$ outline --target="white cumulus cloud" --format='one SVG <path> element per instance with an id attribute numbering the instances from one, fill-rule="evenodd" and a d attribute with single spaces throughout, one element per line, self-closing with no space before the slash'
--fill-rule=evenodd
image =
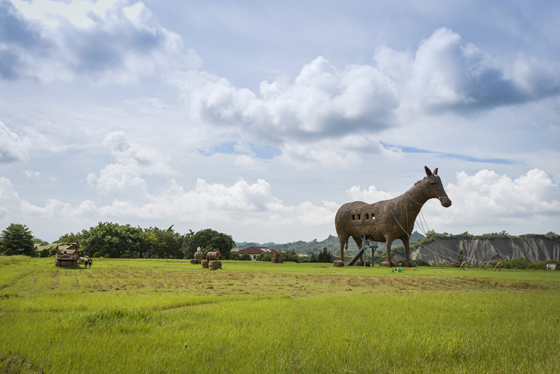
<path id="1" fill-rule="evenodd" d="M 26 128 L 23 134 L 19 134 L 13 131 L 0 120 L 0 163 L 7 163 L 17 161 L 28 160 L 30 156 L 29 153 L 33 150 L 47 150 L 53 152 L 57 152 L 64 148 L 56 147 L 45 136 L 38 133 L 30 128 Z"/>
<path id="2" fill-rule="evenodd" d="M 181 38 L 178 34 L 171 32 L 160 26 L 146 6 L 141 1 L 130 4 L 126 1 L 104 0 L 96 2 L 74 0 L 67 3 L 44 0 L 29 2 L 16 0 L 12 2 L 0 1 L 0 28 L 9 27 L 9 32 L 0 33 L 0 78 L 12 80 L 24 78 L 32 78 L 47 82 L 58 80 L 70 81 L 78 76 L 86 77 L 95 84 L 133 83 L 144 77 L 148 77 L 158 72 L 165 73 L 170 70 L 178 69 L 182 70 L 201 67 L 201 60 L 192 50 L 184 52 Z"/>
<path id="3" fill-rule="evenodd" d="M 98 175 L 90 172 L 87 176 L 87 183 L 102 193 L 118 192 L 123 193 L 129 193 L 133 191 L 138 191 L 143 195 L 147 195 L 147 184 L 140 174 L 151 175 L 167 175 L 171 172 L 168 164 L 169 156 L 151 148 L 142 146 L 133 141 L 131 141 L 125 133 L 121 131 L 114 131 L 107 135 L 103 141 L 103 145 L 108 148 L 112 155 L 118 162 L 114 164 L 110 164 L 106 166 L 100 171 Z"/>
<path id="4" fill-rule="evenodd" d="M 384 200 L 392 199 L 395 196 L 388 192 L 383 191 L 379 190 L 374 186 L 370 186 L 366 189 L 362 189 L 360 186 L 353 186 L 347 191 L 353 200 L 359 201 L 363 201 L 369 203 L 369 204 Z"/>
<path id="5" fill-rule="evenodd" d="M 539 169 L 533 169 L 517 178 L 512 178 L 505 175 L 500 175 L 490 170 L 482 170 L 473 175 L 462 172 L 457 173 L 457 183 L 449 183 L 446 187 L 446 191 L 453 204 L 449 209 L 442 209 L 439 202 L 434 200 L 429 202 L 424 210 L 425 217 L 432 217 L 428 220 L 437 225 L 446 225 L 458 232 L 477 229 L 478 233 L 500 231 L 512 227 L 521 233 L 534 232 L 540 233 L 548 231 L 551 217 L 560 215 L 560 186 L 556 183 L 543 171 Z"/>

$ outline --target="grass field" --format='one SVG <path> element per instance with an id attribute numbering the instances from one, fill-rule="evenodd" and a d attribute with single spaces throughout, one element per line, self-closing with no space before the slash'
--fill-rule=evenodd
<path id="1" fill-rule="evenodd" d="M 223 261 L 223 270 L 212 271 L 190 264 L 185 260 L 127 260 L 97 259 L 91 269 L 63 269 L 54 267 L 52 259 L 33 259 L 15 256 L 0 258 L 0 372 L 21 373 L 339 373 L 557 373 L 560 369 L 560 271 L 503 270 L 499 272 L 420 267 L 391 274 L 388 268 L 334 268 L 329 264 L 309 264 Z"/>

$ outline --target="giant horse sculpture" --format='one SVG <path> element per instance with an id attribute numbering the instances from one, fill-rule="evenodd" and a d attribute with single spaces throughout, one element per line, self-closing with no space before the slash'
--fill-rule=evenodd
<path id="1" fill-rule="evenodd" d="M 381 201 L 371 204 L 359 201 L 348 203 L 340 207 L 335 218 L 335 225 L 340 244 L 341 260 L 344 260 L 344 250 L 348 248 L 348 241 L 351 236 L 360 249 L 362 245 L 362 237 L 367 236 L 370 241 L 386 242 L 386 261 L 381 265 L 392 266 L 397 266 L 391 262 L 391 246 L 394 240 L 399 239 L 403 241 L 406 251 L 406 264 L 410 264 L 410 237 L 413 231 L 416 218 L 424 204 L 430 199 L 435 198 L 439 199 L 443 207 L 449 207 L 452 203 L 445 191 L 440 178 L 437 174 L 437 167 L 432 174 L 429 168 L 425 167 L 426 177 L 419 181 L 405 193 L 393 199 Z"/>

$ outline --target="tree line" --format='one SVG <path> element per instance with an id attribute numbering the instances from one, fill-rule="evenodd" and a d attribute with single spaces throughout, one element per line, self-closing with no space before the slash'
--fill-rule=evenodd
<path id="1" fill-rule="evenodd" d="M 157 227 L 143 228 L 109 222 L 99 222 L 97 226 L 74 233 L 70 233 L 63 235 L 58 239 L 58 243 L 69 242 L 79 244 L 84 255 L 91 257 L 120 258 L 193 258 L 198 247 L 204 252 L 219 251 L 222 259 L 229 259 L 235 244 L 231 236 L 211 229 L 207 229 L 196 232 L 190 231 L 184 235 L 173 230 L 173 225 L 166 229 L 161 229 Z M 35 244 L 45 244 L 45 242 L 34 237 L 31 231 L 26 225 L 18 224 L 10 224 L 2 233 L 0 237 L 0 253 L 7 255 L 23 255 L 36 256 Z M 53 254 L 46 250 L 46 255 Z"/>

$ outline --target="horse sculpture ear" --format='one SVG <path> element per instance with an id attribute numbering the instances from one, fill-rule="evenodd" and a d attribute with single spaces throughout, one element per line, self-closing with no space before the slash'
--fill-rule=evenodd
<path id="1" fill-rule="evenodd" d="M 438 168 L 436 168 L 433 173 L 435 175 L 437 175 L 438 171 Z"/>
<path id="2" fill-rule="evenodd" d="M 432 175 L 432 173 L 430 169 L 426 166 L 425 165 L 425 170 L 426 174 L 428 177 Z"/>

